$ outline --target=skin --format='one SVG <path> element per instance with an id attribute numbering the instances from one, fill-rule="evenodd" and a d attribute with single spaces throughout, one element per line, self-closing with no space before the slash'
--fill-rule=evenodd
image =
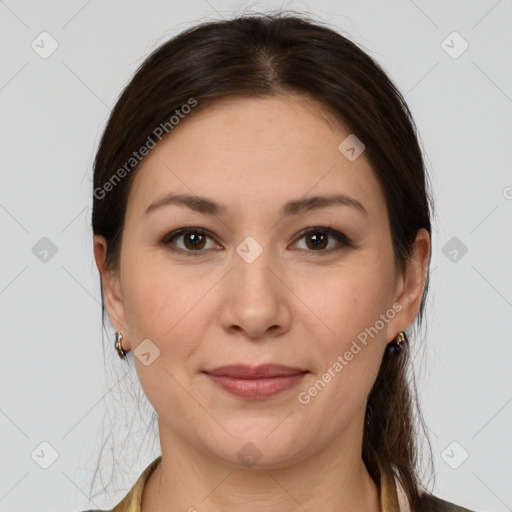
<path id="1" fill-rule="evenodd" d="M 200 510 L 217 511 L 379 511 L 379 493 L 361 458 L 362 433 L 367 396 L 375 380 L 386 345 L 411 324 L 419 310 L 431 245 L 427 230 L 418 231 L 414 254 L 404 274 L 396 274 L 387 211 L 382 190 L 363 152 L 354 162 L 347 159 L 337 147 L 350 133 L 318 105 L 298 96 L 281 96 L 262 99 L 227 99 L 187 117 L 145 158 L 137 172 L 128 200 L 118 273 L 105 270 L 106 243 L 101 236 L 94 236 L 95 259 L 103 281 L 106 305 L 114 328 L 123 332 L 124 350 L 134 350 L 146 338 L 160 349 L 160 355 L 148 366 L 133 358 L 143 390 L 158 414 L 162 461 L 144 487 L 142 512 Z M 260 402 L 237 397 L 219 388 L 201 371 L 237 362 L 255 365 L 271 362 L 308 369 L 300 385 Z M 363 331 L 397 302 L 402 308 L 307 405 L 298 402 L 298 394 L 312 386 Z M 360 200 L 368 212 L 367 217 L 353 207 L 337 205 L 283 218 L 280 209 L 286 201 L 336 191 Z M 170 191 L 205 196 L 227 206 L 225 216 L 207 215 L 172 204 L 144 215 L 147 206 Z M 202 253 L 196 257 L 174 252 L 159 242 L 168 234 L 184 226 L 207 229 L 212 235 L 200 244 Z M 301 231 L 314 226 L 332 227 L 349 237 L 355 245 L 348 248 L 331 237 L 319 248 Z M 264 251 L 250 264 L 235 249 L 249 235 L 255 239 Z M 236 455 L 246 443 L 253 443 L 262 455 L 257 464 L 248 468 Z M 188 235 L 174 238 L 174 245 L 184 251 L 195 251 Z M 338 246 L 341 250 L 328 254 L 325 249 Z"/>

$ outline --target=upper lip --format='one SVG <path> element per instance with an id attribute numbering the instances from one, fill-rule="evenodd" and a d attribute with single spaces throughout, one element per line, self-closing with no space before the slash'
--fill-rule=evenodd
<path id="1" fill-rule="evenodd" d="M 237 378 L 254 378 L 252 379 L 259 378 L 285 376 L 300 374 L 305 372 L 305 370 L 298 368 L 275 364 L 265 364 L 253 367 L 247 365 L 237 364 L 235 365 L 231 365 L 219 367 L 209 370 L 205 370 L 205 373 L 216 376 L 225 376 Z"/>

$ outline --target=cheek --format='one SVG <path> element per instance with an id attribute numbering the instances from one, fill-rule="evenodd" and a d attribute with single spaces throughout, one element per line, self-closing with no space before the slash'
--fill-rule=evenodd
<path id="1" fill-rule="evenodd" d="M 160 257 L 156 258 L 149 252 L 141 252 L 139 254 L 133 253 L 126 258 L 125 281 L 123 287 L 126 318 L 133 333 L 132 350 L 143 340 L 147 338 L 154 342 L 158 347 L 166 367 L 182 367 L 179 362 L 184 362 L 196 348 L 202 337 L 202 325 L 205 321 L 205 296 L 212 285 L 209 279 L 198 276 L 171 266 L 168 261 Z"/>
<path id="2" fill-rule="evenodd" d="M 180 383 L 185 382 L 191 365 L 190 358 L 197 348 L 201 338 L 201 328 L 196 321 L 200 308 L 199 297 L 205 293 L 198 288 L 198 283 L 181 277 L 178 271 L 169 272 L 169 266 L 162 262 L 150 261 L 150 256 L 132 254 L 130 258 L 126 258 L 125 281 L 123 288 L 126 317 L 132 334 L 131 349 L 134 354 L 134 365 L 144 393 L 154 408 L 165 416 L 171 414 L 184 415 L 187 409 L 186 405 L 188 396 Z M 158 347 L 158 356 L 147 366 L 136 357 L 138 345 L 147 338 Z"/>
<path id="3" fill-rule="evenodd" d="M 384 262 L 376 255 L 369 254 L 350 265 L 339 269 L 337 277 L 333 278 L 333 272 L 316 281 L 317 285 L 308 295 L 308 304 L 320 319 L 315 345 L 315 350 L 321 361 L 316 373 L 320 378 L 317 388 L 321 389 L 323 385 L 329 388 L 316 403 L 319 407 L 338 402 L 340 396 L 344 397 L 342 409 L 347 413 L 359 407 L 367 396 L 378 373 L 384 350 L 387 330 L 387 324 L 382 318 L 390 320 L 394 317 L 394 310 L 386 317 L 390 309 L 389 299 L 390 295 L 391 278 L 386 277 L 389 273 L 388 262 Z"/>
<path id="4" fill-rule="evenodd" d="M 170 324 L 173 318 L 168 316 L 175 306 L 172 301 L 176 295 L 171 279 L 166 279 L 158 265 L 152 264 L 144 251 L 139 251 L 127 242 L 122 259 L 123 296 L 126 319 L 134 336 L 132 343 L 132 351 L 139 342 L 146 338 L 158 340 L 161 336 L 162 326 L 162 320 L 167 318 Z M 172 326 L 168 325 L 166 330 Z"/>
<path id="5" fill-rule="evenodd" d="M 340 268 L 336 273 L 332 271 L 321 278 L 309 283 L 308 290 L 304 290 L 305 301 L 316 314 L 328 333 L 342 344 L 356 336 L 366 328 L 372 326 L 389 307 L 390 288 L 391 283 L 382 277 L 388 272 L 377 263 L 368 261 L 358 266 Z"/>
<path id="6" fill-rule="evenodd" d="M 354 271 L 351 275 L 329 283 L 324 289 L 324 293 L 315 294 L 314 298 L 321 322 L 315 342 L 315 352 L 320 364 L 316 365 L 314 377 L 307 382 L 309 387 L 300 389 L 303 393 L 300 403 L 310 402 L 307 406 L 310 417 L 320 417 L 335 430 L 355 415 L 357 410 L 364 406 L 365 401 L 372 387 L 379 370 L 385 346 L 386 324 L 377 323 L 388 308 L 386 301 L 388 294 L 383 283 L 376 281 L 371 274 L 358 273 Z M 327 416 L 324 411 L 332 411 Z"/>

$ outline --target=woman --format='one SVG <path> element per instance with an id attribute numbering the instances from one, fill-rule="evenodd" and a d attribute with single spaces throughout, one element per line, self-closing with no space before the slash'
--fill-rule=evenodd
<path id="1" fill-rule="evenodd" d="M 101 279 L 103 304 L 116 331 L 115 348 L 124 360 L 131 353 L 142 388 L 157 414 L 162 455 L 151 463 L 114 511 L 208 510 L 213 511 L 468 511 L 430 494 L 419 482 L 413 395 L 406 374 L 409 363 L 409 328 L 423 319 L 431 251 L 430 195 L 414 122 L 402 96 L 377 63 L 348 39 L 328 28 L 299 16 L 281 13 L 205 23 L 188 30 L 162 45 L 145 60 L 119 99 L 106 126 L 95 160 L 93 212 L 94 252 Z"/>

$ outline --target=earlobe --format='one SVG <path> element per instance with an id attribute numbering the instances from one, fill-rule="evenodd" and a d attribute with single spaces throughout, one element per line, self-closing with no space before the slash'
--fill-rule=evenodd
<path id="1" fill-rule="evenodd" d="M 106 308 L 113 327 L 117 331 L 124 332 L 123 345 L 126 351 L 130 349 L 129 336 L 125 336 L 128 332 L 127 324 L 124 312 L 124 305 L 118 273 L 106 268 L 107 243 L 104 237 L 100 235 L 94 235 L 94 254 L 97 267 L 100 274 Z"/>

